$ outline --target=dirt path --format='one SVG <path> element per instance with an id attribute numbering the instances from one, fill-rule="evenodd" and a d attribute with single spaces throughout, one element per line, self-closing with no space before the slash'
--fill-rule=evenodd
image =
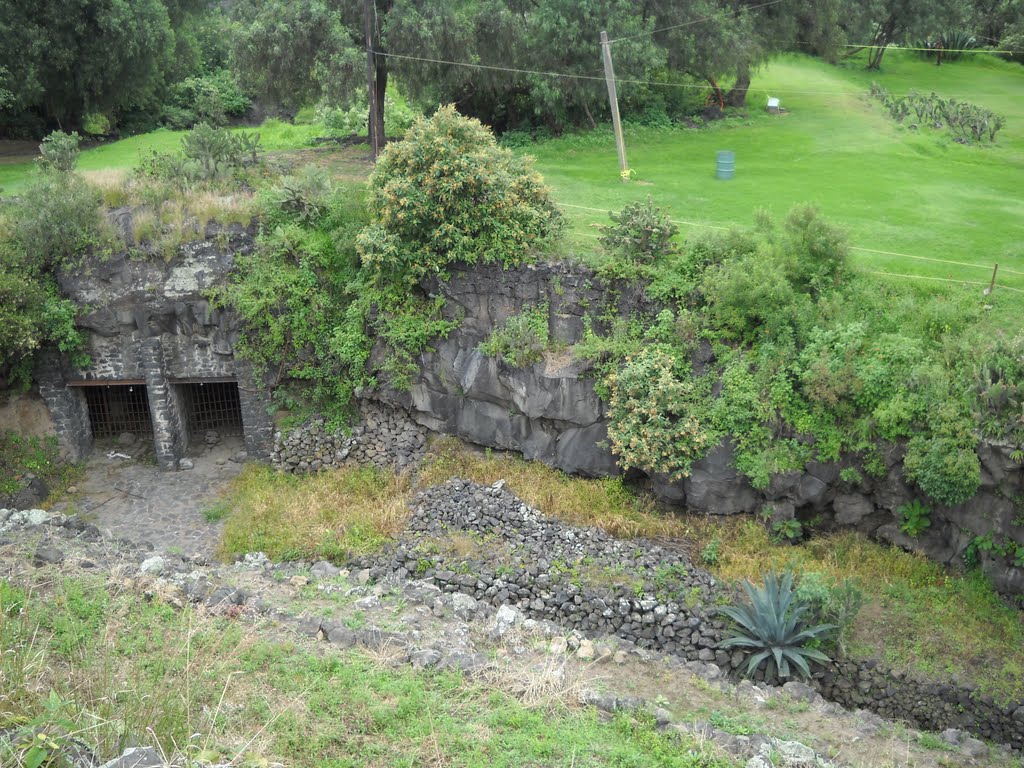
<path id="1" fill-rule="evenodd" d="M 243 446 L 240 439 L 223 438 L 214 445 L 204 447 L 192 459 L 194 469 L 174 472 L 161 472 L 153 461 L 151 448 L 143 440 L 98 445 L 86 463 L 85 473 L 72 492 L 54 506 L 54 511 L 69 514 L 77 513 L 100 529 L 105 536 L 152 544 L 157 549 L 189 557 L 197 555 L 210 558 L 216 550 L 222 525 L 206 521 L 203 513 L 224 491 L 229 481 L 241 471 L 242 464 L 238 459 Z"/>

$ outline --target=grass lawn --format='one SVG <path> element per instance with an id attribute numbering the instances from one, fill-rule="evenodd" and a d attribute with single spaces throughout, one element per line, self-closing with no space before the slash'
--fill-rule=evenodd
<path id="1" fill-rule="evenodd" d="M 246 623 L 212 616 L 200 609 L 175 610 L 159 599 L 145 600 L 130 590 L 114 589 L 100 578 L 46 577 L 26 589 L 0 578 L 0 637 L 5 651 L 0 658 L 0 728 L 27 725 L 54 737 L 69 733 L 98 746 L 102 760 L 118 755 L 125 744 L 149 744 L 168 754 L 187 754 L 189 766 L 225 761 L 252 768 L 278 761 L 294 768 L 377 768 L 381 766 L 444 766 L 474 768 L 497 766 L 662 766 L 666 768 L 730 768 L 737 764 L 688 738 L 656 732 L 649 718 L 619 715 L 605 725 L 594 711 L 553 701 L 531 708 L 500 689 L 448 672 L 418 674 L 405 667 L 396 669 L 365 653 L 337 654 L 312 644 L 280 638 L 283 633 L 247 631 Z M 0 743 L 0 765 L 39 765 L 11 754 L 5 743 Z"/>
<path id="2" fill-rule="evenodd" d="M 79 171 L 126 170 L 135 167 L 143 157 L 153 151 L 165 152 L 178 150 L 185 131 L 173 131 L 166 128 L 101 145 L 82 151 L 78 165 Z M 293 149 L 308 146 L 313 138 L 324 134 L 323 126 L 318 124 L 294 125 L 273 119 L 256 128 L 240 128 L 235 130 L 254 131 L 260 134 L 263 149 L 270 151 Z M 34 153 L 30 150 L 35 146 L 24 142 L 9 142 L 12 151 L 4 152 L 0 146 L 0 195 L 9 195 L 18 193 L 28 180 L 34 165 Z"/>
<path id="3" fill-rule="evenodd" d="M 1024 198 L 1020 195 L 1024 166 L 1024 68 L 986 56 L 938 67 L 901 52 L 886 55 L 882 73 L 868 73 L 856 59 L 839 68 L 804 56 L 780 57 L 755 75 L 749 98 L 749 117 L 724 120 L 705 129 L 656 129 L 627 126 L 625 130 L 629 162 L 636 175 L 632 184 L 621 184 L 611 129 L 542 142 L 527 148 L 561 204 L 597 209 L 565 208 L 580 254 L 592 252 L 594 225 L 608 222 L 605 212 L 649 195 L 675 220 L 722 227 L 752 224 L 753 212 L 761 206 L 780 218 L 796 203 L 814 202 L 828 218 L 845 226 L 855 247 L 961 262 L 963 266 L 855 249 L 856 261 L 868 271 L 987 283 L 995 261 L 1000 264 L 999 284 L 1024 291 Z M 866 92 L 873 79 L 899 95 L 912 88 L 976 103 L 1004 116 L 1007 123 L 993 145 L 961 146 L 947 133 L 926 127 L 917 132 L 895 123 Z M 1013 320 L 1024 306 L 1024 292 L 997 291 L 992 301 L 1002 322 Z M 715 151 L 723 149 L 736 151 L 736 177 L 730 181 L 715 180 Z M 761 110 L 767 93 L 778 96 L 789 113 L 773 117 Z M 696 227 L 683 224 L 683 235 Z M 949 285 L 922 279 L 921 284 Z"/>

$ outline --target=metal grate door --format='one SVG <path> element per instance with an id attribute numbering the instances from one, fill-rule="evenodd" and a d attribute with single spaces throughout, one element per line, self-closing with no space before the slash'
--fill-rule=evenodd
<path id="1" fill-rule="evenodd" d="M 188 430 L 190 439 L 202 439 L 208 430 L 215 430 L 222 436 L 236 435 L 240 437 L 243 433 L 241 409 L 237 382 L 200 382 L 197 383 L 180 384 Z"/>
<path id="2" fill-rule="evenodd" d="M 146 389 L 145 385 L 134 384 L 83 386 L 93 437 L 99 439 L 117 436 L 126 432 L 138 435 L 152 435 L 153 430 Z"/>

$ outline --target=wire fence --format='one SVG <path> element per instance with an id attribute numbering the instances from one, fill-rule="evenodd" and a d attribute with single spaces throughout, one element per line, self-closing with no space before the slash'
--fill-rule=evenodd
<path id="1" fill-rule="evenodd" d="M 869 255 L 883 255 L 887 257 L 937 263 L 992 272 L 994 265 L 966 262 L 865 247 L 851 244 L 850 250 Z M 902 279 L 919 280 L 986 287 L 990 287 L 991 281 L 964 280 L 934 276 L 916 275 L 878 270 L 868 270 L 869 274 Z M 671 222 L 678 225 L 723 231 L 728 231 L 739 225 L 727 225 L 670 218 Z M 609 214 L 608 209 L 585 206 L 569 203 L 559 202 L 560 207 L 590 212 Z M 994 288 L 1024 295 L 1024 290 L 1007 284 L 997 279 L 994 284 Z M 997 273 L 1024 277 L 1024 272 L 1000 266 Z M 599 235 L 592 233 L 580 232 L 584 236 L 598 239 Z"/>

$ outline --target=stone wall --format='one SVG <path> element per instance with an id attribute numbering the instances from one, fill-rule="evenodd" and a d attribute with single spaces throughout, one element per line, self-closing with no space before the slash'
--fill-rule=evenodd
<path id="1" fill-rule="evenodd" d="M 416 499 L 408 529 L 396 545 L 383 554 L 356 559 L 355 566 L 368 567 L 373 578 L 396 574 L 401 578 L 429 578 L 445 592 L 466 594 L 494 606 L 511 605 L 529 616 L 591 635 L 614 635 L 646 648 L 715 664 L 736 676 L 746 662 L 742 651 L 727 652 L 719 647 L 727 631 L 715 608 L 721 589 L 710 574 L 692 564 L 685 555 L 645 540 L 621 541 L 595 529 L 572 527 L 546 517 L 504 489 L 500 483 L 487 487 L 455 479 L 422 492 Z M 815 669 L 810 683 L 825 697 L 850 709 L 866 709 L 926 730 L 962 729 L 1019 750 L 1024 749 L 1024 705 L 1018 702 L 1002 706 L 968 688 L 927 682 L 894 671 L 872 661 L 840 660 Z M 453 536 L 462 542 L 456 547 L 450 544 Z M 754 678 L 764 682 L 763 672 Z"/>
<path id="2" fill-rule="evenodd" d="M 247 363 L 234 359 L 234 346 L 239 337 L 241 322 L 233 312 L 211 306 L 204 294 L 208 288 L 227 279 L 236 255 L 253 249 L 253 232 L 237 226 L 221 230 L 212 224 L 205 239 L 184 245 L 169 263 L 156 256 L 134 260 L 125 252 L 104 261 L 92 259 L 82 268 L 58 274 L 61 290 L 84 309 L 77 322 L 86 333 L 90 365 L 80 369 L 73 367 L 67 358 L 51 352 L 40 356 L 34 375 L 41 395 L 50 410 L 63 449 L 74 460 L 85 456 L 92 444 L 87 408 L 80 389 L 68 384 L 126 381 L 144 381 L 152 419 L 155 452 L 160 468 L 174 469 L 189 445 L 178 380 L 226 380 L 238 382 L 246 449 L 251 456 L 266 458 L 271 452 L 274 427 L 268 410 L 270 390 Z"/>
<path id="3" fill-rule="evenodd" d="M 328 430 L 321 419 L 315 419 L 306 424 L 286 432 L 277 431 L 274 436 L 274 446 L 270 458 L 273 465 L 283 471 L 296 474 L 321 471 L 351 465 L 370 465 L 401 470 L 417 464 L 424 454 L 428 433 L 425 428 L 411 419 L 407 412 L 402 409 L 367 401 L 360 404 L 360 418 L 358 424 L 350 429 Z"/>
<path id="4" fill-rule="evenodd" d="M 594 389 L 594 381 L 587 373 L 587 365 L 573 359 L 568 352 L 546 353 L 543 361 L 526 368 L 516 368 L 484 355 L 477 347 L 496 328 L 524 309 L 547 301 L 550 307 L 549 333 L 556 345 L 569 345 L 582 339 L 585 316 L 602 314 L 608 309 L 627 317 L 654 309 L 634 286 L 605 285 L 590 271 L 561 264 L 537 264 L 504 271 L 491 266 L 453 272 L 449 281 L 426 284 L 427 292 L 446 296 L 445 314 L 450 318 L 462 318 L 459 328 L 444 339 L 435 340 L 433 351 L 420 355 L 420 372 L 407 392 L 384 388 L 375 395 L 381 400 L 407 409 L 416 420 L 433 431 L 455 435 L 479 445 L 521 452 L 526 458 L 538 460 L 572 473 L 595 477 L 619 473 L 613 455 L 601 444 L 607 437 L 604 407 Z M 373 362 L 380 363 L 386 352 L 380 345 L 373 352 Z"/>
<path id="5" fill-rule="evenodd" d="M 492 266 L 454 270 L 449 281 L 433 281 L 424 286 L 429 294 L 446 296 L 448 317 L 463 317 L 460 327 L 420 357 L 420 371 L 406 392 L 384 387 L 373 395 L 381 401 L 405 409 L 415 421 L 433 431 L 456 435 L 475 444 L 518 452 L 571 473 L 592 476 L 614 475 L 620 471 L 607 442 L 606 414 L 586 365 L 564 351 L 545 354 L 543 361 L 522 369 L 483 355 L 477 347 L 509 317 L 544 301 L 550 304 L 549 330 L 552 340 L 566 346 L 582 339 L 585 316 L 600 317 L 609 307 L 624 317 L 656 310 L 635 286 L 606 285 L 586 268 L 540 264 L 503 271 Z M 777 476 L 767 489 L 755 489 L 734 469 L 732 445 L 724 442 L 695 464 L 691 476 L 675 484 L 654 476 L 648 480 L 653 490 L 666 501 L 699 512 L 728 515 L 769 510 L 776 519 L 817 520 L 819 525 L 852 526 L 875 538 L 920 551 L 940 562 L 957 565 L 974 537 L 991 535 L 996 541 L 1024 542 L 1024 466 L 1012 459 L 1010 447 L 985 442 L 978 447 L 983 479 L 977 496 L 960 506 L 933 508 L 930 527 L 919 537 L 911 538 L 900 532 L 895 510 L 918 494 L 901 474 L 902 448 L 894 445 L 886 452 L 886 475 L 851 484 L 840 479 L 840 471 L 855 462 L 813 463 L 804 471 Z M 1024 595 L 1024 571 L 996 552 L 980 552 L 981 565 L 1003 592 Z M 711 363 L 711 350 L 705 347 L 694 360 L 696 367 Z M 386 350 L 376 347 L 373 361 L 380 363 Z"/>

